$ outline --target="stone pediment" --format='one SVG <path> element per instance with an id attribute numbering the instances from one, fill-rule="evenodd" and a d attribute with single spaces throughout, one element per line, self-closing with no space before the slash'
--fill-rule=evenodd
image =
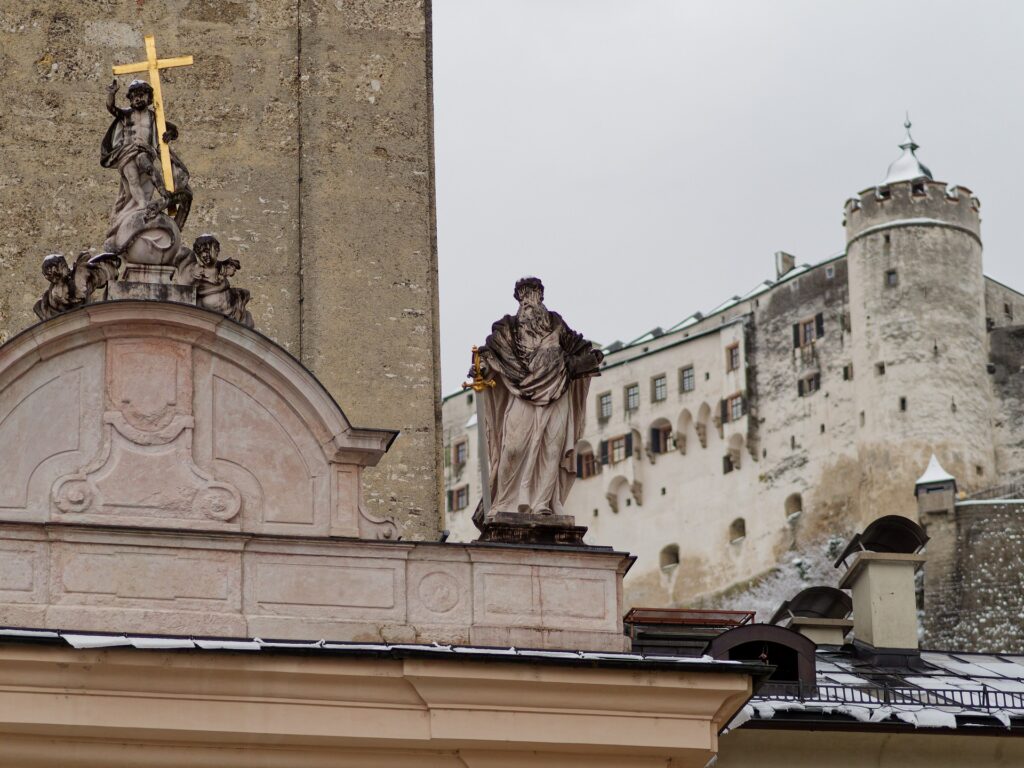
<path id="1" fill-rule="evenodd" d="M 360 507 L 361 468 L 376 464 L 398 434 L 392 431 L 354 428 L 319 382 L 284 350 L 261 335 L 210 312 L 182 305 L 130 301 L 89 305 L 32 327 L 0 348 L 0 465 L 5 469 L 0 489 L 0 521 L 23 523 L 60 523 L 287 535 L 397 539 L 397 528 L 392 521 L 372 519 Z"/>

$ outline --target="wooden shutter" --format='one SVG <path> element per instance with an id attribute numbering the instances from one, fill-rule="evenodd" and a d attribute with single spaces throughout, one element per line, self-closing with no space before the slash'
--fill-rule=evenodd
<path id="1" fill-rule="evenodd" d="M 728 400 L 723 398 L 720 402 L 720 408 L 721 420 L 723 424 L 728 423 L 729 419 Z"/>
<path id="2" fill-rule="evenodd" d="M 583 455 L 578 453 L 576 457 L 576 478 L 583 478 Z"/>
<path id="3" fill-rule="evenodd" d="M 816 338 L 822 338 L 824 335 L 824 329 L 823 314 L 819 312 L 815 317 L 815 324 Z"/>
<path id="4" fill-rule="evenodd" d="M 662 453 L 663 449 L 661 445 L 661 432 L 659 428 L 653 427 L 650 430 L 650 444 L 653 453 Z"/>
<path id="5" fill-rule="evenodd" d="M 600 464 L 605 465 L 609 464 L 609 449 L 608 440 L 600 441 Z"/>
<path id="6" fill-rule="evenodd" d="M 630 432 L 625 435 L 625 456 L 628 458 L 632 456 L 633 448 L 633 439 L 632 432 Z"/>
<path id="7" fill-rule="evenodd" d="M 447 505 L 449 511 L 454 511 L 454 495 L 452 490 L 448 490 L 446 496 L 447 494 Z"/>
<path id="8" fill-rule="evenodd" d="M 796 322 L 793 326 L 793 348 L 799 348 L 801 345 L 800 324 Z"/>

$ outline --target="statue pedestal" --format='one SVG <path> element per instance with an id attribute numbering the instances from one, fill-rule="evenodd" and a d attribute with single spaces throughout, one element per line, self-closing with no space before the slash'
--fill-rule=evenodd
<path id="1" fill-rule="evenodd" d="M 498 512 L 490 515 L 483 521 L 479 542 L 487 542 L 514 544 L 584 546 L 583 537 L 588 529 L 584 526 L 576 526 L 574 517 L 570 515 L 547 515 Z"/>
<path id="2" fill-rule="evenodd" d="M 109 283 L 107 287 L 107 300 L 126 300 L 135 299 L 172 302 L 196 306 L 196 290 L 193 286 L 179 285 L 169 283 L 153 282 L 140 282 L 133 280 L 117 280 Z"/>

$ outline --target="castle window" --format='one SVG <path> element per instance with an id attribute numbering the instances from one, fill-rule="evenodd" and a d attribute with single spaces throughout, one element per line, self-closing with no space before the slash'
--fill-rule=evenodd
<path id="1" fill-rule="evenodd" d="M 625 404 L 625 408 L 627 412 L 638 410 L 640 399 L 640 395 L 639 384 L 634 383 L 625 387 L 624 394 Z"/>
<path id="2" fill-rule="evenodd" d="M 785 513 L 787 520 L 793 521 L 800 516 L 803 510 L 802 496 L 798 493 L 794 493 L 787 497 L 784 504 Z"/>
<path id="3" fill-rule="evenodd" d="M 581 479 L 586 479 L 597 474 L 599 466 L 596 460 L 594 452 L 590 444 L 586 441 L 580 441 L 576 447 L 576 476 Z"/>
<path id="4" fill-rule="evenodd" d="M 609 391 L 598 395 L 598 417 L 599 421 L 607 421 L 612 416 L 612 395 Z"/>
<path id="5" fill-rule="evenodd" d="M 843 380 L 848 381 L 853 379 L 853 367 L 852 363 L 843 366 Z"/>
<path id="6" fill-rule="evenodd" d="M 866 419 L 865 412 L 861 411 L 859 415 L 859 423 L 861 427 L 865 426 Z"/>
<path id="7" fill-rule="evenodd" d="M 798 381 L 798 396 L 803 397 L 808 396 L 820 389 L 820 373 L 813 373 L 803 378 Z"/>
<path id="8" fill-rule="evenodd" d="M 888 287 L 896 287 L 898 284 L 898 275 L 896 269 L 892 269 L 885 272 L 885 285 Z"/>
<path id="9" fill-rule="evenodd" d="M 736 518 L 731 524 L 729 530 L 729 535 L 731 543 L 737 543 L 743 540 L 746 535 L 745 522 L 743 518 Z"/>
<path id="10" fill-rule="evenodd" d="M 663 454 L 672 450 L 672 436 L 673 430 L 671 424 L 665 419 L 659 419 L 650 427 L 650 445 L 652 453 L 657 454 Z"/>
<path id="11" fill-rule="evenodd" d="M 738 344 L 732 344 L 726 348 L 726 370 L 731 372 L 739 369 L 740 365 L 740 352 Z"/>
<path id="12" fill-rule="evenodd" d="M 467 403 L 468 405 L 472 405 L 474 401 L 473 398 L 473 394 L 471 391 L 467 396 Z"/>
<path id="13" fill-rule="evenodd" d="M 724 399 L 723 413 L 724 421 L 731 422 L 739 420 L 744 414 L 744 399 L 741 394 L 737 394 Z"/>
<path id="14" fill-rule="evenodd" d="M 924 182 L 915 182 L 912 186 L 912 196 L 926 196 L 926 190 Z"/>
<path id="15" fill-rule="evenodd" d="M 1008 303 L 1004 303 L 1004 313 L 1008 321 L 1013 321 L 1013 313 L 1011 305 Z"/>
<path id="16" fill-rule="evenodd" d="M 877 362 L 875 366 L 876 375 L 885 375 L 886 370 L 884 362 Z"/>
<path id="17" fill-rule="evenodd" d="M 907 411 L 907 397 L 899 397 L 899 409 L 902 413 Z"/>
<path id="18" fill-rule="evenodd" d="M 453 458 L 456 468 L 461 468 L 466 464 L 468 457 L 468 440 L 462 440 L 454 444 L 453 449 Z"/>
<path id="19" fill-rule="evenodd" d="M 734 466 L 731 455 L 727 454 L 723 457 L 723 474 L 727 474 L 733 472 Z"/>
<path id="20" fill-rule="evenodd" d="M 675 544 L 671 544 L 662 549 L 659 556 L 659 563 L 662 570 L 668 570 L 678 565 L 680 561 L 679 545 Z"/>
<path id="21" fill-rule="evenodd" d="M 608 454 L 611 464 L 616 464 L 626 459 L 631 454 L 627 449 L 627 443 L 631 443 L 631 435 L 624 435 L 611 439 L 608 443 Z"/>
<path id="22" fill-rule="evenodd" d="M 667 396 L 667 377 L 663 374 L 652 378 L 652 400 L 655 402 L 660 402 L 666 400 Z"/>
<path id="23" fill-rule="evenodd" d="M 807 318 L 793 325 L 793 344 L 794 348 L 802 347 L 811 345 L 815 340 L 824 337 L 824 319 L 822 313 L 818 313 L 813 317 Z"/>
<path id="24" fill-rule="evenodd" d="M 791 435 L 790 446 L 791 444 L 791 450 L 795 450 L 797 446 L 797 443 L 795 435 Z"/>
<path id="25" fill-rule="evenodd" d="M 830 280 L 834 278 L 835 273 L 835 269 L 832 265 L 825 268 L 825 273 L 826 279 Z"/>
<path id="26" fill-rule="evenodd" d="M 681 392 L 689 392 L 695 390 L 695 374 L 693 366 L 687 366 L 680 369 L 680 383 L 679 387 Z"/>
<path id="27" fill-rule="evenodd" d="M 464 485 L 453 490 L 452 497 L 452 507 L 453 511 L 459 511 L 469 507 L 469 489 L 468 485 Z"/>

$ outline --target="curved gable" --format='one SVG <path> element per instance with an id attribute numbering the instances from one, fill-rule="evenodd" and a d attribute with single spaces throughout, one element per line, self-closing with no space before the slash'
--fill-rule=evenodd
<path id="1" fill-rule="evenodd" d="M 268 339 L 221 316 L 185 305 L 129 301 L 90 305 L 32 327 L 0 348 L 0 463 L 7 477 L 0 487 L 0 520 L 113 525 L 298 535 L 394 538 L 398 528 L 390 521 L 372 519 L 360 508 L 361 467 L 376 465 L 398 433 L 391 430 L 354 428 L 325 389 L 301 364 Z"/>

